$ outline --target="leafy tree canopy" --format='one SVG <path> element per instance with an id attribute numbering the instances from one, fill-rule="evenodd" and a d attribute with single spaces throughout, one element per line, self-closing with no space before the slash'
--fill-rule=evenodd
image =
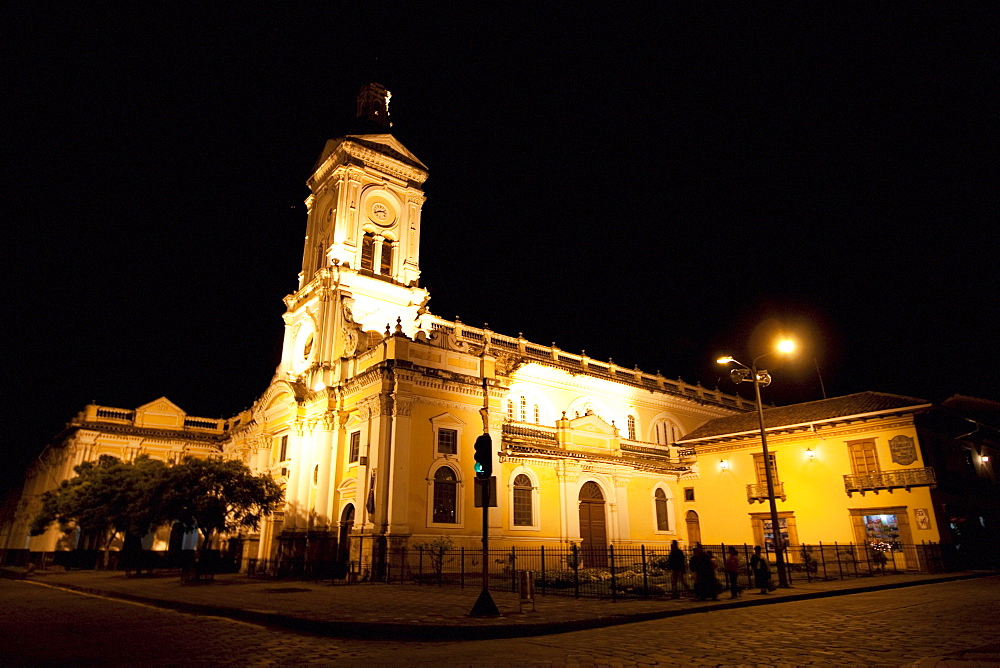
<path id="1" fill-rule="evenodd" d="M 199 528 L 208 543 L 213 534 L 225 532 L 232 533 L 242 529 L 257 530 L 262 518 L 269 515 L 279 507 L 283 499 L 283 490 L 270 476 L 253 474 L 243 462 L 236 460 L 198 459 L 190 457 L 167 471 L 165 492 L 163 501 L 166 515 L 173 521 L 181 523 L 186 529 Z"/>
<path id="2" fill-rule="evenodd" d="M 118 531 L 143 535 L 165 520 L 158 502 L 167 465 L 142 455 L 129 464 L 109 455 L 103 455 L 95 462 L 85 462 L 75 467 L 76 476 L 61 483 L 57 489 L 46 492 L 42 498 L 42 511 L 32 520 L 31 535 L 40 535 L 54 522 L 67 532 L 76 527 L 111 537 Z"/>
<path id="3" fill-rule="evenodd" d="M 79 526 L 82 530 L 99 532 L 108 540 L 119 532 L 141 536 L 166 523 L 178 522 L 188 529 L 198 527 L 208 541 L 214 533 L 257 529 L 261 519 L 275 511 L 282 503 L 283 493 L 279 485 L 267 475 L 256 476 L 241 461 L 187 458 L 181 463 L 173 466 L 141 456 L 127 463 L 103 454 L 97 462 L 87 462 L 75 467 L 76 477 L 62 482 L 58 488 L 42 495 L 42 511 L 33 519 L 31 535 L 39 535 L 56 521 L 65 532 Z"/>

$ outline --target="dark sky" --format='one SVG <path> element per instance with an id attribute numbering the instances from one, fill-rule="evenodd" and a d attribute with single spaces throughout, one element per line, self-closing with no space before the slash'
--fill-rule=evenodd
<path id="1" fill-rule="evenodd" d="M 364 2 L 299 5 L 269 10 L 238 5 L 63 3 L 4 9 L 3 26 L 5 317 L 4 483 L 14 479 L 68 419 L 90 401 L 131 408 L 165 395 L 193 415 L 225 417 L 249 405 L 270 381 L 281 348 L 283 296 L 295 289 L 305 225 L 305 182 L 325 140 L 347 130 L 359 86 L 376 79 L 391 89 L 394 132 L 429 168 L 420 263 L 434 313 L 593 356 L 734 392 L 715 358 L 726 352 L 743 359 L 762 352 L 760 332 L 781 328 L 797 332 L 803 348 L 796 360 L 772 362 L 768 402 L 791 403 L 821 398 L 817 366 L 830 396 L 871 389 L 938 400 L 957 393 L 1000 399 L 998 313 L 996 10 L 988 3 L 855 3 L 671 3 L 671 9 L 584 10 L 577 4 L 472 5 Z"/>

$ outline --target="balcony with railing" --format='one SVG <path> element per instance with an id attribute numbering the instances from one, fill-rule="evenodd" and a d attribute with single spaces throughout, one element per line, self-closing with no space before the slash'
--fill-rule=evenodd
<path id="1" fill-rule="evenodd" d="M 752 503 L 756 502 L 763 503 L 769 499 L 766 483 L 753 483 L 746 486 L 748 503 Z M 783 501 L 787 500 L 784 490 L 783 483 L 776 480 L 773 484 L 775 498 L 779 498 Z"/>
<path id="2" fill-rule="evenodd" d="M 882 490 L 892 491 L 899 488 L 907 490 L 914 486 L 936 486 L 936 475 L 933 468 L 926 467 L 924 468 L 901 469 L 886 471 L 875 471 L 859 475 L 844 475 L 845 489 L 849 497 L 855 492 L 859 492 L 863 495 L 869 491 L 877 493 Z"/>

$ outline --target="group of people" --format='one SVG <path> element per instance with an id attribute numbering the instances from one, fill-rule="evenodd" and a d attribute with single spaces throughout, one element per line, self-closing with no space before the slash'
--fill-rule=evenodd
<path id="1" fill-rule="evenodd" d="M 742 593 L 739 577 L 743 569 L 739 554 L 735 547 L 729 547 L 723 565 L 726 583 L 724 588 L 717 576 L 719 565 L 712 551 L 703 549 L 699 542 L 694 545 L 691 558 L 688 562 L 677 541 L 673 540 L 666 565 L 671 572 L 672 598 L 679 598 L 681 588 L 687 589 L 686 574 L 688 567 L 694 575 L 693 592 L 696 600 L 718 600 L 718 595 L 727 587 L 730 592 L 730 598 L 739 598 Z M 761 594 L 768 594 L 772 589 L 770 564 L 763 554 L 761 546 L 755 546 L 753 555 L 749 561 L 749 569 L 753 576 L 755 587 L 759 588 Z"/>

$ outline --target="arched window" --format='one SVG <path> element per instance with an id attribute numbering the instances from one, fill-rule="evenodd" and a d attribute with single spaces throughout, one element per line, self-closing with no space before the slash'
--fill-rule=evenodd
<path id="1" fill-rule="evenodd" d="M 437 470 L 434 476 L 433 495 L 433 523 L 457 523 L 457 478 L 451 467 L 443 466 Z"/>
<path id="2" fill-rule="evenodd" d="M 520 474 L 515 477 L 513 484 L 513 520 L 514 526 L 532 526 L 534 522 L 533 516 L 532 493 L 533 492 L 530 478 L 524 474 Z"/>
<path id="3" fill-rule="evenodd" d="M 374 236 L 370 233 L 366 232 L 363 237 L 361 251 L 361 269 L 372 271 L 374 263 Z"/>
<path id="4" fill-rule="evenodd" d="M 631 441 L 636 439 L 636 426 L 635 417 L 631 415 L 627 416 L 628 437 Z"/>
<path id="5" fill-rule="evenodd" d="M 657 488 L 654 494 L 654 501 L 657 527 L 657 531 L 669 531 L 668 507 L 666 494 L 662 488 Z"/>
<path id="6" fill-rule="evenodd" d="M 381 246 L 380 265 L 380 273 L 384 275 L 391 275 L 392 271 L 393 251 L 393 244 L 391 240 L 387 239 L 383 239 Z"/>
<path id="7" fill-rule="evenodd" d="M 654 429 L 655 442 L 664 445 L 668 445 L 676 441 L 680 436 L 680 432 L 676 425 L 672 422 L 666 419 L 655 422 Z"/>

